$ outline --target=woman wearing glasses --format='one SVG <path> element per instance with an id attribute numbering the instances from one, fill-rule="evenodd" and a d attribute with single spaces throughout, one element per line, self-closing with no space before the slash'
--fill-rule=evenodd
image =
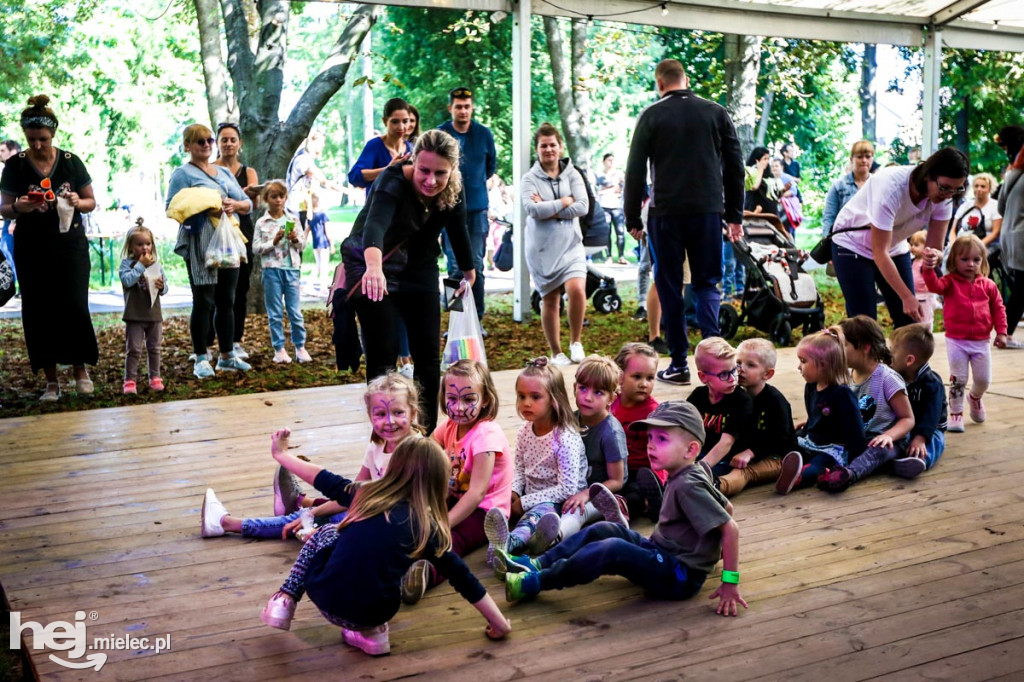
<path id="1" fill-rule="evenodd" d="M 969 169 L 968 158 L 956 148 L 943 148 L 917 166 L 895 166 L 878 170 L 840 211 L 833 226 L 832 260 L 845 301 L 847 318 L 862 314 L 876 319 L 875 285 L 881 291 L 895 327 L 925 320 L 923 310 L 915 296 L 908 237 L 918 230 L 927 229 L 927 246 L 941 250 L 947 225 L 952 213 L 952 199 L 963 196 Z"/>
<path id="2" fill-rule="evenodd" d="M 250 365 L 232 354 L 234 335 L 234 302 L 239 270 L 235 268 L 206 268 L 205 253 L 213 237 L 215 228 L 210 220 L 210 209 L 228 214 L 248 214 L 253 207 L 231 171 L 210 161 L 215 141 L 212 131 L 203 124 L 193 124 L 186 128 L 183 135 L 184 149 L 191 159 L 172 173 L 167 194 L 167 207 L 181 191 L 193 188 L 215 189 L 221 196 L 221 205 L 217 207 L 203 206 L 181 223 L 174 251 L 185 260 L 193 297 L 193 304 L 190 320 L 190 330 L 195 356 L 194 375 L 200 379 L 214 376 L 214 370 L 208 358 L 206 345 L 210 334 L 211 311 L 216 310 L 213 318 L 220 354 L 216 369 L 224 371 L 248 371 Z"/>
<path id="3" fill-rule="evenodd" d="M 98 350 L 88 305 L 90 262 L 88 242 L 81 215 L 93 211 L 96 204 L 89 174 L 79 157 L 52 144 L 59 123 L 55 114 L 47 105 L 50 99 L 43 94 L 28 99 L 30 106 L 22 112 L 20 121 L 27 143 L 25 150 L 7 158 L 0 181 L 0 212 L 5 220 L 17 220 L 13 255 L 17 266 L 22 297 L 22 320 L 26 345 L 33 373 L 43 370 L 46 380 L 42 402 L 57 401 L 61 393 L 57 373 L 57 364 L 72 365 L 77 394 L 91 394 L 94 388 L 85 365 L 98 363 Z"/>

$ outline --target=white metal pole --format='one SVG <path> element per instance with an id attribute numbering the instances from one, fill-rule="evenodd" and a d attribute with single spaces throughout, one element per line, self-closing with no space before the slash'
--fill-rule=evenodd
<path id="1" fill-rule="evenodd" d="M 926 33 L 923 78 L 923 112 L 922 159 L 926 158 L 937 150 L 939 137 L 939 115 L 942 57 L 942 30 L 933 26 L 928 28 Z"/>
<path id="2" fill-rule="evenodd" d="M 513 152 L 513 175 L 514 203 L 513 220 L 514 224 L 513 241 L 514 260 L 513 279 L 513 294 L 514 298 L 513 319 L 518 322 L 528 321 L 531 314 L 529 276 L 525 261 L 524 244 L 525 216 L 519 196 L 520 180 L 530 168 L 531 86 L 531 0 L 513 0 Z"/>

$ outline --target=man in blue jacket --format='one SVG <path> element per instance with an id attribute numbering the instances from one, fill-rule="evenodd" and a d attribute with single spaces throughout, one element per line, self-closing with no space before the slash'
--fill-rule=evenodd
<path id="1" fill-rule="evenodd" d="M 690 374 L 686 359 L 688 347 L 683 297 L 683 262 L 689 259 L 698 325 L 705 337 L 717 335 L 722 263 L 722 221 L 727 222 L 731 241 L 742 236 L 744 170 L 740 144 L 733 124 L 724 107 L 692 94 L 681 62 L 669 58 L 659 63 L 654 74 L 659 100 L 642 111 L 637 121 L 628 157 L 624 195 L 624 213 L 630 233 L 639 241 L 644 231 L 641 210 L 649 166 L 652 186 L 647 230 L 654 267 L 656 288 L 661 301 L 672 361 L 669 367 L 657 373 L 658 380 L 679 385 L 689 385 Z"/>
<path id="2" fill-rule="evenodd" d="M 484 260 L 489 223 L 487 218 L 488 202 L 488 180 L 496 173 L 496 153 L 493 135 L 489 128 L 472 120 L 474 108 L 473 91 L 465 86 L 450 90 L 448 110 L 453 118 L 438 127 L 452 136 L 460 143 L 460 168 L 466 198 L 467 230 L 470 237 L 474 265 L 477 275 L 472 289 L 478 316 L 482 319 L 484 312 Z M 446 243 L 446 252 L 450 277 L 461 276 L 455 265 L 454 259 L 448 255 L 449 250 Z"/>

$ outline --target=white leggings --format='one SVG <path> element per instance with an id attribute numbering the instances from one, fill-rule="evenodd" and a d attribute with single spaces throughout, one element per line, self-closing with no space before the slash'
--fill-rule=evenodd
<path id="1" fill-rule="evenodd" d="M 954 339 L 947 336 L 946 340 L 948 361 L 950 369 L 949 408 L 952 414 L 963 414 L 964 393 L 969 375 L 973 374 L 973 381 L 970 391 L 975 398 L 980 398 L 990 385 L 991 371 L 990 340 L 968 340 Z"/>

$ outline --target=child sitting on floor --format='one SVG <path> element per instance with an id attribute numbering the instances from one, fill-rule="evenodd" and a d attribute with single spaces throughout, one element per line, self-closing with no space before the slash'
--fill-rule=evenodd
<path id="1" fill-rule="evenodd" d="M 869 440 L 864 451 L 846 464 L 840 463 L 836 468 L 821 475 L 817 483 L 819 488 L 831 492 L 840 492 L 867 476 L 883 464 L 896 458 L 906 445 L 905 440 L 915 422 L 904 380 L 889 364 L 892 360 L 882 329 L 874 319 L 864 315 L 842 320 L 839 325 L 846 340 L 845 347 L 847 363 L 852 373 L 851 388 L 857 397 L 866 436 Z"/>
<path id="2" fill-rule="evenodd" d="M 752 399 L 746 392 L 737 390 L 737 377 L 736 350 L 726 341 L 718 336 L 701 340 L 694 352 L 694 360 L 699 379 L 703 384 L 692 391 L 687 400 L 696 406 L 702 415 L 706 436 L 702 449 L 701 461 L 710 468 L 714 476 L 723 477 L 736 466 L 746 466 L 753 454 L 746 449 L 744 437 L 752 415 Z"/>
<path id="3" fill-rule="evenodd" d="M 663 471 L 653 473 L 647 454 L 647 444 L 643 433 L 628 430 L 632 422 L 646 418 L 659 405 L 651 395 L 654 387 L 659 358 L 658 353 L 648 344 L 636 342 L 623 344 L 614 361 L 619 368 L 619 393 L 610 405 L 610 412 L 618 420 L 625 431 L 628 454 L 626 468 L 627 476 L 620 495 L 627 501 L 629 517 L 636 518 L 643 516 L 656 522 L 661 500 L 661 486 L 667 477 Z"/>
<path id="4" fill-rule="evenodd" d="M 710 597 L 719 599 L 717 613 L 728 616 L 738 615 L 738 605 L 747 606 L 738 589 L 739 530 L 732 516 L 732 505 L 712 484 L 705 469 L 693 465 L 700 453 L 704 432 L 701 416 L 692 404 L 681 401 L 669 401 L 658 406 L 647 419 L 635 422 L 630 427 L 648 432 L 648 451 L 652 467 L 667 471 L 669 475 L 658 523 L 649 539 L 618 524 L 602 522 L 591 526 L 535 559 L 497 551 L 494 561 L 499 574 L 504 573 L 507 600 L 511 602 L 543 591 L 592 582 L 602 575 L 620 575 L 643 588 L 647 594 L 660 599 L 681 600 L 695 596 L 721 557 L 723 563 L 722 583 Z"/>
<path id="5" fill-rule="evenodd" d="M 944 452 L 947 417 L 947 405 L 943 382 L 937 373 L 930 368 L 929 361 L 934 352 L 934 339 L 931 331 L 921 325 L 907 325 L 893 331 L 890 337 L 893 367 L 906 382 L 906 389 L 916 423 L 910 433 L 910 441 L 903 457 L 895 460 L 893 470 L 895 475 L 905 478 L 914 478 L 924 471 L 932 468 Z"/>
<path id="6" fill-rule="evenodd" d="M 441 402 L 446 421 L 436 427 L 432 436 L 445 450 L 448 455 L 452 471 L 449 482 L 448 503 L 448 517 L 452 539 L 452 552 L 461 557 L 486 544 L 484 525 L 486 513 L 491 509 L 498 509 L 505 516 L 509 515 L 514 463 L 510 446 L 502 428 L 495 422 L 499 407 L 497 393 L 487 367 L 475 360 L 462 359 L 449 366 L 441 379 Z M 439 584 L 444 580 L 424 558 L 414 563 L 402 582 L 402 599 L 407 604 L 414 604 L 422 598 L 428 587 Z"/>
<path id="7" fill-rule="evenodd" d="M 300 597 L 306 593 L 328 621 L 341 627 L 343 641 L 373 656 L 390 653 L 388 622 L 400 608 L 400 581 L 415 560 L 423 558 L 436 565 L 460 594 L 488 620 L 486 635 L 494 640 L 504 637 L 512 628 L 488 594 L 463 561 L 451 551 L 451 535 L 445 504 L 450 473 L 449 461 L 440 445 L 428 438 L 408 438 L 393 453 L 387 472 L 380 480 L 358 485 L 287 453 L 287 437 L 282 438 L 280 461 L 303 478 L 313 478 L 317 487 L 350 509 L 342 523 L 323 527 L 304 545 L 288 577 L 263 610 L 259 619 L 273 628 L 289 630 Z"/>
<path id="8" fill-rule="evenodd" d="M 803 337 L 797 346 L 798 368 L 805 382 L 804 401 L 807 417 L 805 422 L 797 424 L 798 448 L 785 456 L 782 461 L 782 469 L 776 484 L 776 492 L 784 496 L 797 487 L 803 487 L 815 484 L 819 476 L 831 467 L 845 463 L 865 449 L 866 443 L 863 424 L 855 395 L 848 385 L 849 373 L 841 330 L 833 328 Z"/>
<path id="9" fill-rule="evenodd" d="M 576 371 L 574 389 L 578 409 L 576 414 L 581 426 L 587 466 L 586 483 L 590 486 L 572 496 L 564 503 L 557 540 L 563 540 L 575 534 L 584 526 L 605 519 L 628 527 L 628 518 L 624 512 L 625 501 L 613 494 L 622 489 L 626 474 L 627 447 L 625 434 L 620 423 L 608 410 L 617 392 L 619 370 L 613 361 L 606 357 L 591 355 L 583 360 Z"/>
<path id="10" fill-rule="evenodd" d="M 239 533 L 244 537 L 267 538 L 287 538 L 302 526 L 300 506 L 309 506 L 320 523 L 336 523 L 344 519 L 344 507 L 333 500 L 324 499 L 312 500 L 302 494 L 291 475 L 299 473 L 280 464 L 274 480 L 274 516 L 261 518 L 238 518 L 230 515 L 211 488 L 207 490 L 202 510 L 201 537 L 215 537 L 230 533 Z M 359 482 L 379 480 L 385 472 L 392 453 L 403 440 L 414 433 L 422 433 L 423 429 L 417 422 L 419 394 L 414 382 L 395 372 L 391 372 L 370 381 L 363 396 L 372 431 L 362 465 L 355 480 Z M 272 441 L 272 454 L 280 461 L 276 454 L 277 442 L 276 436 Z M 309 485 L 314 485 L 313 479 L 304 479 Z"/>
<path id="11" fill-rule="evenodd" d="M 752 338 L 742 341 L 737 348 L 737 365 L 739 369 L 739 385 L 752 399 L 752 418 L 750 424 L 750 436 L 747 440 L 749 447 L 732 458 L 732 470 L 716 481 L 717 487 L 728 497 L 738 494 L 748 485 L 777 481 L 781 468 L 781 460 L 785 454 L 796 449 L 797 443 L 790 403 L 779 390 L 767 383 L 774 375 L 777 355 L 774 345 L 766 339 Z"/>
<path id="12" fill-rule="evenodd" d="M 508 520 L 500 508 L 492 508 L 486 513 L 484 528 L 491 555 L 499 548 L 517 554 L 526 551 L 535 554 L 543 553 L 556 535 L 560 523 L 559 515 L 563 502 L 585 487 L 587 461 L 577 422 L 571 408 L 561 372 L 549 363 L 545 356 L 534 360 L 521 372 L 516 382 L 517 412 L 525 421 L 517 435 L 511 505 L 511 516 L 520 518 L 513 530 L 509 531 Z M 543 519 L 544 530 L 537 529 Z"/>

